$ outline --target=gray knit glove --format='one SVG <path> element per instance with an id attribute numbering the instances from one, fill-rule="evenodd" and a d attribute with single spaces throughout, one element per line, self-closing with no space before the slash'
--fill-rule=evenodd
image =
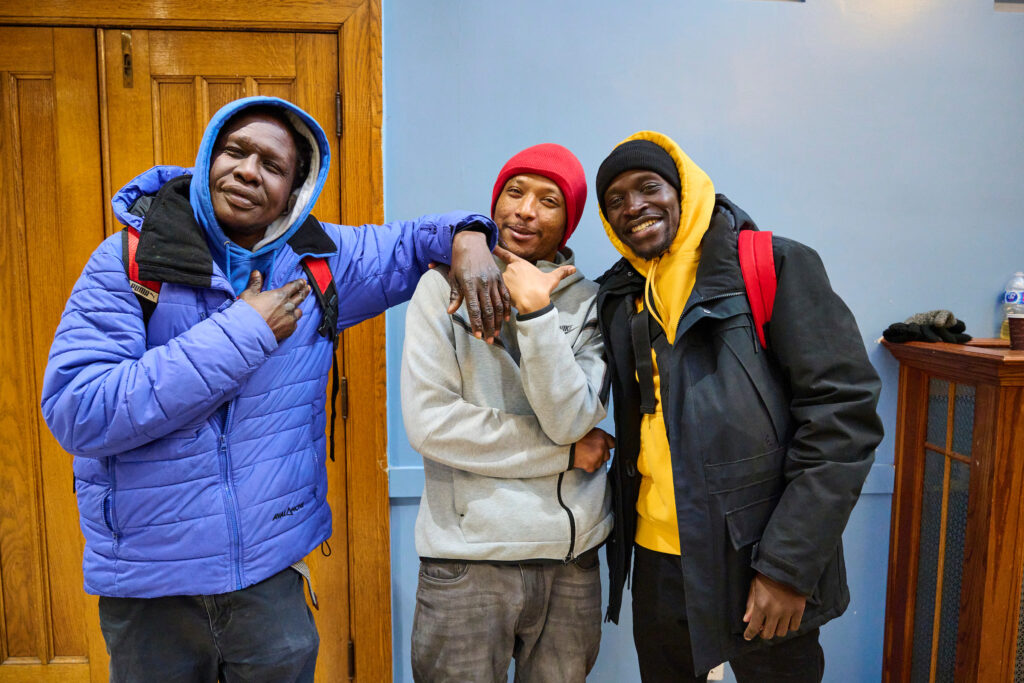
<path id="1" fill-rule="evenodd" d="M 957 324 L 957 317 L 949 310 L 940 309 L 916 314 L 906 319 L 903 323 L 910 324 L 915 324 L 925 326 L 933 326 L 943 328 L 950 328 Z"/>

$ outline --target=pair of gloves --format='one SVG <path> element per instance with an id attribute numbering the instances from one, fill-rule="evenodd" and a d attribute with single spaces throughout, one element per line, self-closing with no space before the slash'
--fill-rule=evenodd
<path id="1" fill-rule="evenodd" d="M 890 342 L 901 343 L 913 341 L 930 342 L 943 342 L 961 344 L 971 341 L 972 337 L 964 333 L 966 328 L 965 323 L 957 319 L 953 313 L 947 310 L 935 310 L 927 312 L 915 314 L 901 323 L 892 323 L 883 333 L 884 339 Z"/>

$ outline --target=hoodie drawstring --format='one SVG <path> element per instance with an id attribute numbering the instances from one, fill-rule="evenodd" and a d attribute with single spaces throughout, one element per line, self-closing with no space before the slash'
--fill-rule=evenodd
<path id="1" fill-rule="evenodd" d="M 645 281 L 644 300 L 644 304 L 655 320 L 666 332 L 666 338 L 671 345 L 672 340 L 668 340 L 667 328 L 665 322 L 658 314 L 658 310 L 661 309 L 662 303 L 653 287 L 653 283 L 660 260 L 660 255 L 650 261 L 650 268 Z"/>

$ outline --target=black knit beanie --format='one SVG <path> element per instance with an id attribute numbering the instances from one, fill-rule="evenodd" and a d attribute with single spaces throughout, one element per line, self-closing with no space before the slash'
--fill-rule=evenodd
<path id="1" fill-rule="evenodd" d="M 681 194 L 681 184 L 677 166 L 669 153 L 663 148 L 655 143 L 645 140 L 630 140 L 616 147 L 600 166 L 596 178 L 597 198 L 603 215 L 607 215 L 605 205 L 605 191 L 618 175 L 629 170 L 640 169 L 652 171 L 660 175 Z"/>

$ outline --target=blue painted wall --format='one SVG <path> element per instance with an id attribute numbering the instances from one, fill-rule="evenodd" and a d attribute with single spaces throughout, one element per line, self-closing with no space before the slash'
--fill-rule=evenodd
<path id="1" fill-rule="evenodd" d="M 932 308 L 951 308 L 977 337 L 996 335 L 997 296 L 1010 273 L 1024 267 L 1024 129 L 1024 14 L 998 10 L 993 0 L 689 0 L 630 2 L 619 0 L 521 0 L 517 2 L 383 0 L 385 210 L 389 220 L 457 207 L 486 211 L 496 171 L 511 154 L 535 142 L 556 141 L 575 151 L 592 179 L 598 165 L 616 143 L 638 129 L 655 129 L 674 137 L 723 192 L 749 212 L 762 227 L 806 242 L 821 252 L 835 288 L 853 309 L 884 386 L 880 409 L 888 433 L 845 536 L 853 602 L 846 616 L 823 630 L 829 681 L 877 681 L 880 675 L 896 388 L 896 364 L 874 341 L 889 323 Z M 411 680 L 408 661 L 417 563 L 412 532 L 422 478 L 419 459 L 404 436 L 397 396 L 404 313 L 400 307 L 387 315 L 395 680 Z M 637 681 L 627 602 L 622 626 L 607 625 L 593 681 Z M 596 277 L 618 256 L 603 235 L 592 196 L 573 242 L 582 272 Z"/>

